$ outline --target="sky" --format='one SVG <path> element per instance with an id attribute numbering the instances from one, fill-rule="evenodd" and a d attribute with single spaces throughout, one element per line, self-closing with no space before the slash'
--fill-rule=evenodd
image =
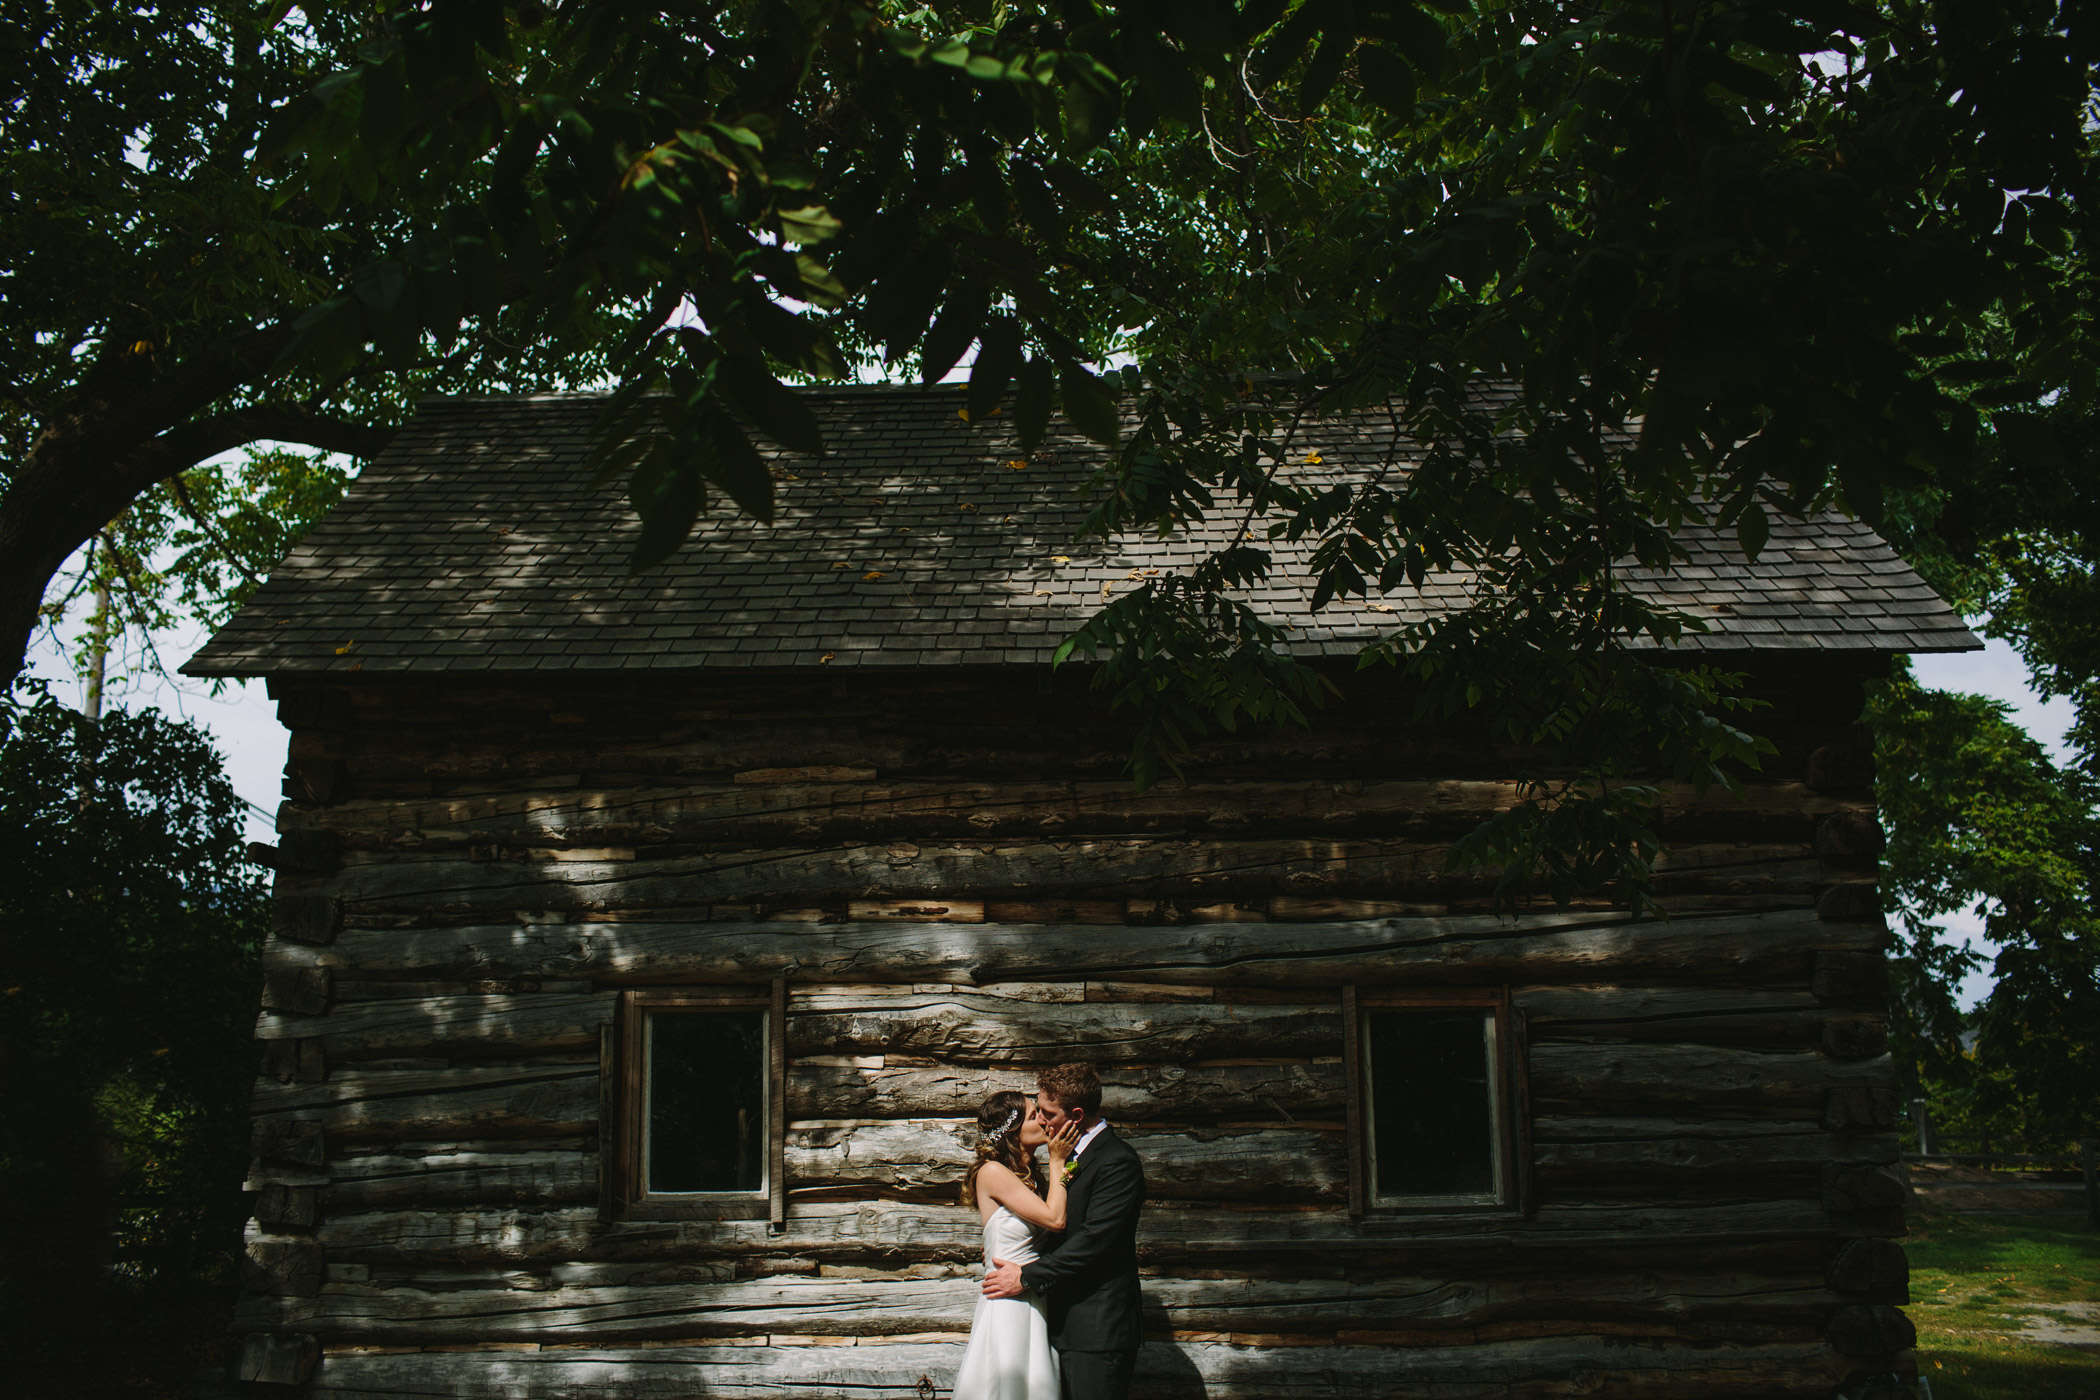
<path id="1" fill-rule="evenodd" d="M 140 673 L 115 678 L 105 686 L 105 707 L 152 708 L 189 717 L 213 735 L 226 762 L 236 793 L 249 804 L 249 839 L 274 842 L 274 814 L 279 803 L 282 768 L 286 758 L 287 732 L 276 722 L 274 702 L 268 701 L 262 681 L 227 683 L 216 696 L 210 683 L 178 677 L 172 683 L 141 669 Z M 34 675 L 51 680 L 53 697 L 78 709 L 85 699 L 84 689 L 48 633 L 40 631 L 29 652 L 29 668 Z M 155 634 L 154 645 L 169 670 L 174 670 L 201 646 L 207 635 L 202 629 L 172 629 Z"/>
<path id="2" fill-rule="evenodd" d="M 2064 740 L 2072 722 L 2072 704 L 2067 697 L 2040 698 L 2028 687 L 2026 667 L 2007 642 L 1990 638 L 1983 652 L 1918 656 L 1912 659 L 1913 670 L 1920 683 L 1932 688 L 1985 694 L 2009 703 L 2015 719 L 2061 763 L 2071 756 Z M 1972 912 L 1963 912 L 1940 921 L 1953 935 L 1990 954 L 1997 947 L 1982 936 L 1983 920 Z M 1989 973 L 1980 971 L 1966 978 L 1956 998 L 1964 1008 L 1973 1006 L 1989 990 Z"/>
<path id="3" fill-rule="evenodd" d="M 124 677 L 106 692 L 110 705 L 153 706 L 190 717 L 216 736 L 237 793 L 250 804 L 249 827 L 252 840 L 272 841 L 287 739 L 261 682 L 227 683 L 216 694 L 208 683 L 178 678 L 174 683 L 145 672 Z M 1916 656 L 1912 666 L 1921 683 L 1937 688 L 1985 694 L 2008 702 L 2016 719 L 2059 760 L 2069 756 L 2063 742 L 2072 718 L 2068 699 L 2041 700 L 2029 689 L 2024 665 L 2006 642 L 1991 640 L 1981 653 Z M 31 652 L 33 673 L 53 679 L 53 695 L 78 706 L 83 692 L 48 634 L 41 634 Z M 171 671 L 206 639 L 201 629 L 178 629 L 156 635 L 154 643 Z M 1980 918 L 1968 913 L 1945 920 L 1951 932 L 1987 950 Z M 1959 999 L 1971 1006 L 1988 988 L 1988 975 L 1976 974 L 1964 985 Z"/>

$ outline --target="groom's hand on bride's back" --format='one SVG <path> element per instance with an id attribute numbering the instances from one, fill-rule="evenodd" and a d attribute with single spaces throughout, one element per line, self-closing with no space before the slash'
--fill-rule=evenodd
<path id="1" fill-rule="evenodd" d="M 1021 1277 L 1021 1267 L 995 1257 L 992 1262 L 993 1266 L 987 1273 L 982 1286 L 983 1293 L 990 1298 L 1012 1298 L 1020 1296 L 1025 1290 Z"/>

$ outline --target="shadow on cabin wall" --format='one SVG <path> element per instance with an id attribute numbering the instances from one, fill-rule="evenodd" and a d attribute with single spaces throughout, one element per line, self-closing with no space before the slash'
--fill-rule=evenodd
<path id="1" fill-rule="evenodd" d="M 1152 1341 L 1145 1344 L 1139 1358 L 1133 1393 L 1147 1400 L 1206 1400 L 1207 1390 L 1199 1370 L 1178 1344 L 1164 1341 Z M 1172 1325 L 1164 1305 L 1148 1297 L 1141 1297 L 1141 1325 L 1146 1335 L 1155 1337 L 1169 1332 Z"/>

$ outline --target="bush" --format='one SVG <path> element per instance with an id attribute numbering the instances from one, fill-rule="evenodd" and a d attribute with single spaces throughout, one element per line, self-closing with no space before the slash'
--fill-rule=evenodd
<path id="1" fill-rule="evenodd" d="M 224 1352 L 225 1311 L 237 1284 L 248 1093 L 256 1071 L 252 1036 L 268 893 L 260 870 L 245 857 L 240 804 L 208 737 L 193 724 L 149 711 L 110 713 L 96 726 L 32 689 L 0 713 L 0 950 L 0 1074 L 9 1102 L 0 1119 L 0 1318 L 18 1334 L 5 1350 L 13 1378 L 35 1377 L 34 1395 L 155 1393 Z"/>

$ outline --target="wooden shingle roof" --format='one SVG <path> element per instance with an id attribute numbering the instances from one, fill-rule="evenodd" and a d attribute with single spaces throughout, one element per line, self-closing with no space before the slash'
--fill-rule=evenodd
<path id="1" fill-rule="evenodd" d="M 239 676 L 294 673 L 1041 664 L 1105 596 L 1217 545 L 1240 521 L 1226 508 L 1206 532 L 1187 538 L 1073 542 L 1098 450 L 1063 435 L 1021 467 L 1006 416 L 976 426 L 959 418 L 959 386 L 807 390 L 831 450 L 822 461 L 776 455 L 780 518 L 768 528 L 719 501 L 667 564 L 634 577 L 626 566 L 638 526 L 620 487 L 588 493 L 583 465 L 601 401 L 589 394 L 431 400 L 241 611 L 182 668 L 188 675 Z M 1754 564 L 1721 532 L 1687 531 L 1690 563 L 1635 585 L 1710 621 L 1714 630 L 1685 644 L 1703 650 L 1951 651 L 1980 646 L 1960 618 L 1866 525 L 1836 515 L 1779 524 Z M 1278 573 L 1249 597 L 1270 618 L 1291 625 L 1302 655 L 1346 655 L 1403 620 L 1450 608 L 1465 595 L 1463 576 L 1311 612 L 1302 551 L 1278 547 Z M 1319 420 L 1300 429 L 1298 443 L 1341 472 L 1382 460 L 1389 431 L 1380 418 Z"/>

